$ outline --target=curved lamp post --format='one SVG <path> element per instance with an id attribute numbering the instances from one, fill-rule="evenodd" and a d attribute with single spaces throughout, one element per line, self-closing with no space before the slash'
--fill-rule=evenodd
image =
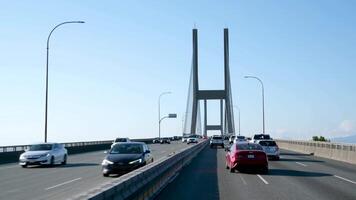
<path id="1" fill-rule="evenodd" d="M 169 118 L 177 118 L 177 114 L 173 113 L 171 113 L 166 116 L 162 117 L 159 121 L 159 131 L 160 129 L 161 123 L 164 119 Z M 160 135 L 160 131 L 159 134 L 159 140 L 161 138 Z"/>
<path id="2" fill-rule="evenodd" d="M 171 94 L 171 92 L 169 91 L 167 92 L 163 92 L 159 95 L 158 102 L 158 114 L 159 128 L 159 140 L 161 137 L 160 131 L 161 133 L 160 126 L 161 119 L 160 110 L 160 105 L 161 97 L 164 95 Z"/>
<path id="3" fill-rule="evenodd" d="M 264 86 L 262 80 L 257 77 L 253 76 L 244 76 L 244 78 L 252 78 L 257 80 L 261 83 L 262 89 L 262 106 L 263 122 L 263 134 L 265 134 L 265 118 L 264 103 Z"/>
<path id="4" fill-rule="evenodd" d="M 51 31 L 48 36 L 47 41 L 47 49 L 46 66 L 46 90 L 45 107 L 45 137 L 44 142 L 47 142 L 47 126 L 48 108 L 48 73 L 49 55 L 49 44 L 50 38 L 55 29 L 62 25 L 66 24 L 77 23 L 86 23 L 83 21 L 67 21 L 62 23 L 61 23 L 55 26 Z"/>

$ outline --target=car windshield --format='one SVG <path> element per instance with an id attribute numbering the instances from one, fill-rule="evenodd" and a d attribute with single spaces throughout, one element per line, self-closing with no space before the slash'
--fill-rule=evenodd
<path id="1" fill-rule="evenodd" d="M 277 146 L 276 142 L 274 141 L 261 141 L 258 143 L 262 146 Z"/>
<path id="2" fill-rule="evenodd" d="M 263 150 L 261 146 L 262 145 L 250 143 L 245 143 L 247 144 L 237 144 L 237 149 L 240 150 Z"/>
<path id="3" fill-rule="evenodd" d="M 221 140 L 223 138 L 220 136 L 213 136 L 213 139 L 216 140 Z"/>
<path id="4" fill-rule="evenodd" d="M 125 138 L 117 138 L 116 140 L 115 138 L 115 143 L 118 142 L 127 142 L 127 139 Z"/>
<path id="5" fill-rule="evenodd" d="M 34 145 L 31 145 L 29 149 L 29 151 L 41 151 L 52 150 L 52 148 L 53 144 L 38 144 Z"/>
<path id="6" fill-rule="evenodd" d="M 254 138 L 255 140 L 266 139 L 270 139 L 270 136 L 269 135 L 259 134 L 257 135 L 255 135 Z"/>
<path id="7" fill-rule="evenodd" d="M 143 145 L 141 144 L 117 144 L 111 149 L 110 153 L 113 154 L 139 154 L 143 153 Z"/>

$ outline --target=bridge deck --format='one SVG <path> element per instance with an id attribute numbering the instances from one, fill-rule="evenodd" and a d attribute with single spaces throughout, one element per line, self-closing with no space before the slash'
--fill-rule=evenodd
<path id="1" fill-rule="evenodd" d="M 69 156 L 68 164 L 66 166 L 44 167 L 31 167 L 24 169 L 15 164 L 0 165 L 0 199 L 34 199 L 38 200 L 43 199 L 67 199 L 101 184 L 117 179 L 113 177 L 103 177 L 101 173 L 101 163 L 105 155 L 102 150 L 96 152 L 86 153 Z M 172 142 L 172 144 L 156 144 L 150 145 L 152 153 L 154 155 L 155 161 L 170 153 L 186 147 L 187 143 L 176 142 Z"/>
<path id="2" fill-rule="evenodd" d="M 222 149 L 214 149 L 206 148 L 199 156 L 193 160 L 190 166 L 183 170 L 177 178 L 166 188 L 161 193 L 156 199 L 158 200 L 171 199 L 169 200 L 194 199 L 214 200 L 221 199 L 225 200 L 246 199 L 250 200 L 253 199 L 308 199 L 312 200 L 321 199 L 356 199 L 356 166 L 350 164 L 296 153 L 290 151 L 282 150 L 281 161 L 269 161 L 270 172 L 266 175 L 257 175 L 256 172 L 240 173 L 241 172 L 231 173 L 225 169 L 225 151 Z"/>

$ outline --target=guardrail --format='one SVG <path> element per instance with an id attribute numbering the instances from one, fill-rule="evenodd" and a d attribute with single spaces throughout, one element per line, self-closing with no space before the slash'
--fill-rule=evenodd
<path id="1" fill-rule="evenodd" d="M 107 140 L 103 141 L 91 141 L 79 142 L 61 143 L 65 146 L 68 151 L 68 154 L 74 154 L 87 152 L 100 150 L 109 149 L 111 144 L 112 144 L 113 140 Z M 0 164 L 10 163 L 15 162 L 17 162 L 20 155 L 22 153 L 30 146 L 28 145 L 18 145 L 14 146 L 0 146 Z M 152 143 L 153 138 L 147 138 L 145 139 L 132 139 L 132 141 L 138 141 L 148 143 Z"/>
<path id="2" fill-rule="evenodd" d="M 188 147 L 151 164 L 145 166 L 122 176 L 120 178 L 108 183 L 106 183 L 85 193 L 75 197 L 73 199 L 79 200 L 81 199 L 102 200 L 117 199 L 115 200 L 134 199 L 152 199 L 169 183 L 178 175 L 180 170 L 190 162 L 202 149 L 208 145 L 208 140 L 205 140 L 197 144 Z"/>
<path id="3" fill-rule="evenodd" d="M 287 140 L 278 140 L 280 139 L 276 140 L 280 148 L 308 154 L 312 154 L 316 156 L 342 161 L 354 164 L 356 164 L 356 145 L 354 144 L 345 144 L 339 143 L 321 142 L 307 141 Z"/>

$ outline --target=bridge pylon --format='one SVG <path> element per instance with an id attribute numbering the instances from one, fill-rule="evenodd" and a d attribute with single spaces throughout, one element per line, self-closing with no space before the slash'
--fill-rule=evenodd
<path id="1" fill-rule="evenodd" d="M 226 27 L 224 30 L 224 90 L 200 90 L 199 87 L 198 64 L 198 29 L 192 29 L 193 42 L 193 46 L 192 67 L 188 92 L 188 96 L 183 134 L 202 134 L 201 131 L 200 101 L 204 101 L 204 126 L 203 135 L 207 137 L 207 131 L 212 130 L 216 130 L 220 131 L 221 135 L 234 135 L 235 133 L 233 107 L 231 87 L 230 71 L 229 66 L 229 39 L 228 30 Z M 209 125 L 207 122 L 207 118 L 208 114 L 207 109 L 208 103 L 206 102 L 210 100 L 220 100 L 220 124 Z"/>

